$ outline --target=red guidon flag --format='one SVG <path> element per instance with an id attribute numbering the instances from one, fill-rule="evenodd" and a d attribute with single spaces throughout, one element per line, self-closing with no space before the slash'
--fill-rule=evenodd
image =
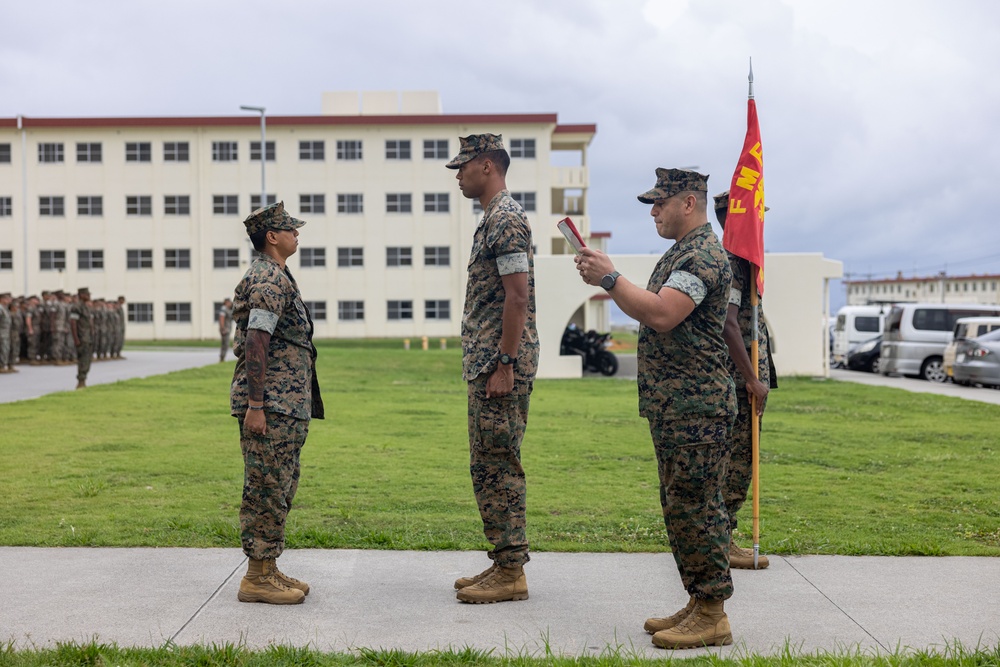
<path id="1" fill-rule="evenodd" d="M 723 245 L 726 250 L 749 261 L 757 267 L 757 285 L 759 293 L 763 296 L 764 286 L 764 257 L 763 232 L 765 208 L 762 149 L 755 100 L 751 98 L 748 102 L 747 131 L 741 155 L 730 186 L 729 205 L 723 237 Z"/>

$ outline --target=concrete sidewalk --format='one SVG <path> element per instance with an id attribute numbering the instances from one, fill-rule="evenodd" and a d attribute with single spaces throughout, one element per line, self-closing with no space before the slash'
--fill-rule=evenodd
<path id="1" fill-rule="evenodd" d="M 453 579 L 480 571 L 488 563 L 481 553 L 332 550 L 293 550 L 280 559 L 283 571 L 309 582 L 313 590 L 302 605 L 283 607 L 237 602 L 236 595 L 246 564 L 238 549 L 117 549 L 0 547 L 9 583 L 0 610 L 0 641 L 13 640 L 18 647 L 53 646 L 56 641 L 97 641 L 128 646 L 159 646 L 169 641 L 181 644 L 241 644 L 257 649 L 273 644 L 305 646 L 324 651 L 346 651 L 363 647 L 420 651 L 470 647 L 543 656 L 546 649 L 579 657 L 618 648 L 623 654 L 671 655 L 652 646 L 641 625 L 647 616 L 671 614 L 687 602 L 670 554 L 590 554 L 536 553 L 527 567 L 530 600 L 489 605 L 465 605 L 454 600 Z M 773 558 L 767 571 L 734 571 L 736 594 L 726 605 L 736 641 L 732 646 L 676 652 L 681 658 L 711 651 L 727 657 L 747 652 L 776 655 L 788 647 L 802 652 L 855 650 L 885 653 L 898 649 L 941 649 L 957 640 L 967 648 L 996 646 L 1000 640 L 1000 558 L 907 558 L 806 556 Z"/>

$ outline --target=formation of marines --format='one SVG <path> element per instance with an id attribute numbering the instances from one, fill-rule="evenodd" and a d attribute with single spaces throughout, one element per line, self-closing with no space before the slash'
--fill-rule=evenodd
<path id="1" fill-rule="evenodd" d="M 90 360 L 102 361 L 123 359 L 122 354 L 126 328 L 125 297 L 120 295 L 117 299 L 90 299 L 88 288 L 80 288 L 74 295 L 60 290 L 42 292 L 40 297 L 36 295 L 14 297 L 9 293 L 0 294 L 0 374 L 18 373 L 18 365 L 38 366 L 43 365 L 80 365 L 83 356 Z M 74 336 L 74 320 L 82 315 L 86 321 L 85 340 L 81 340 L 79 332 Z M 82 355 L 80 343 L 86 343 L 86 354 Z"/>

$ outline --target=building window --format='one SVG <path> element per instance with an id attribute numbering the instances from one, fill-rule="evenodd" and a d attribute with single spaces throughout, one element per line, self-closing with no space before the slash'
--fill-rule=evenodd
<path id="1" fill-rule="evenodd" d="M 359 140 L 337 140 L 337 160 L 362 160 L 362 142 Z"/>
<path id="2" fill-rule="evenodd" d="M 40 143 L 38 146 L 38 159 L 40 163 L 60 163 L 64 162 L 64 145 L 61 143 Z"/>
<path id="3" fill-rule="evenodd" d="M 412 195 L 408 193 L 388 193 L 386 196 L 386 213 L 412 213 Z"/>
<path id="4" fill-rule="evenodd" d="M 250 141 L 250 161 L 260 161 L 260 141 Z M 275 161 L 275 141 L 266 141 L 265 155 L 266 161 Z"/>
<path id="5" fill-rule="evenodd" d="M 49 270 L 63 271 L 66 267 L 66 259 L 64 250 L 40 250 L 40 270 L 44 271 Z"/>
<path id="6" fill-rule="evenodd" d="M 163 147 L 163 158 L 165 162 L 189 162 L 189 142 L 164 142 Z"/>
<path id="7" fill-rule="evenodd" d="M 309 312 L 310 316 L 313 321 L 327 321 L 327 305 L 326 301 L 306 301 L 304 303 Z"/>
<path id="8" fill-rule="evenodd" d="M 76 157 L 77 162 L 102 163 L 102 144 L 98 142 L 96 143 L 76 143 Z"/>
<path id="9" fill-rule="evenodd" d="M 238 215 L 238 195 L 213 195 L 213 213 L 221 215 Z"/>
<path id="10" fill-rule="evenodd" d="M 527 212 L 532 212 L 536 211 L 536 192 L 512 192 L 511 195 L 514 200 Z"/>
<path id="11" fill-rule="evenodd" d="M 127 269 L 132 270 L 151 269 L 153 264 L 152 257 L 152 249 L 127 249 Z"/>
<path id="12" fill-rule="evenodd" d="M 358 214 L 363 213 L 363 194 L 337 194 L 337 213 Z"/>
<path id="13" fill-rule="evenodd" d="M 425 319 L 430 320 L 450 320 L 450 300 L 425 300 Z"/>
<path id="14" fill-rule="evenodd" d="M 130 303 L 127 303 L 127 320 L 131 323 L 151 323 L 153 320 L 153 303 Z"/>
<path id="15" fill-rule="evenodd" d="M 386 262 L 388 267 L 412 266 L 412 247 L 387 247 L 386 252 Z"/>
<path id="16" fill-rule="evenodd" d="M 39 216 L 64 216 L 64 197 L 60 196 L 39 196 Z"/>
<path id="17" fill-rule="evenodd" d="M 8 271 L 13 269 L 12 250 L 0 250 L 0 270 L 4 271 Z"/>
<path id="18" fill-rule="evenodd" d="M 299 156 L 300 160 L 322 161 L 325 160 L 325 141 L 299 141 Z"/>
<path id="19" fill-rule="evenodd" d="M 165 305 L 165 320 L 168 322 L 191 322 L 191 306 L 190 302 L 167 302 Z"/>
<path id="20" fill-rule="evenodd" d="M 299 209 L 302 214 L 308 213 L 315 214 L 325 214 L 325 194 L 302 194 L 300 197 L 300 204 Z"/>
<path id="21" fill-rule="evenodd" d="M 190 253 L 190 249 L 165 249 L 164 254 L 165 268 L 170 269 L 189 269 L 191 264 Z"/>
<path id="22" fill-rule="evenodd" d="M 238 268 L 239 264 L 239 252 L 238 248 L 215 248 L 213 251 L 213 268 L 217 269 Z"/>
<path id="23" fill-rule="evenodd" d="M 343 321 L 360 321 L 364 320 L 364 301 L 338 301 L 338 320 Z"/>
<path id="24" fill-rule="evenodd" d="M 147 195 L 141 196 L 126 196 L 126 211 L 127 215 L 136 216 L 152 216 L 151 196 Z"/>
<path id="25" fill-rule="evenodd" d="M 151 142 L 127 142 L 125 152 L 126 162 L 151 162 Z"/>
<path id="26" fill-rule="evenodd" d="M 11 149 L 11 144 L 7 143 L 0 143 L 0 163 L 11 163 L 12 156 Z"/>
<path id="27" fill-rule="evenodd" d="M 103 215 L 103 200 L 102 196 L 77 196 L 77 215 L 82 216 L 99 216 Z"/>
<path id="28" fill-rule="evenodd" d="M 165 215 L 190 215 L 190 195 L 164 195 L 164 211 Z"/>
<path id="29" fill-rule="evenodd" d="M 413 320 L 413 302 L 410 300 L 389 300 L 387 303 L 387 320 Z"/>
<path id="30" fill-rule="evenodd" d="M 424 193 L 424 212 L 449 212 L 449 193 Z"/>
<path id="31" fill-rule="evenodd" d="M 300 248 L 299 252 L 300 258 L 300 266 L 304 268 L 317 268 L 326 266 L 326 259 L 325 248 Z"/>
<path id="32" fill-rule="evenodd" d="M 535 143 L 535 139 L 511 139 L 510 144 L 510 149 L 509 153 L 512 158 L 536 158 Z"/>
<path id="33" fill-rule="evenodd" d="M 9 197 L 0 197 L 0 217 L 6 217 L 12 215 L 12 198 L 8 196 Z"/>
<path id="34" fill-rule="evenodd" d="M 212 141 L 212 161 L 217 162 L 229 162 L 238 160 L 238 142 L 226 141 Z"/>
<path id="35" fill-rule="evenodd" d="M 78 270 L 100 270 L 104 268 L 103 259 L 103 250 L 78 250 Z"/>
<path id="36" fill-rule="evenodd" d="M 430 246 L 424 248 L 424 266 L 450 266 L 450 248 L 447 246 Z"/>
<path id="37" fill-rule="evenodd" d="M 448 148 L 448 140 L 443 140 L 424 140 L 423 145 L 423 157 L 426 159 L 449 159 Z"/>
<path id="38" fill-rule="evenodd" d="M 338 267 L 363 267 L 363 247 L 339 247 L 337 250 L 338 256 L 337 263 Z"/>
<path id="39" fill-rule="evenodd" d="M 385 144 L 386 152 L 385 156 L 387 160 L 411 160 L 411 142 L 408 140 L 386 140 Z"/>
<path id="40" fill-rule="evenodd" d="M 250 195 L 250 210 L 254 211 L 261 207 L 261 198 L 260 194 Z M 276 203 L 277 199 L 275 194 L 266 194 L 267 205 L 271 205 Z"/>

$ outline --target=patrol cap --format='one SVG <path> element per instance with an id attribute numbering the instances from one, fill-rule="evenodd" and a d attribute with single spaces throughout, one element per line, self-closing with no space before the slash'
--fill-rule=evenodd
<path id="1" fill-rule="evenodd" d="M 724 228 L 729 206 L 729 197 L 730 191 L 728 190 L 718 194 L 713 197 L 715 210 L 718 222 Z M 765 205 L 765 212 L 770 210 L 768 206 Z"/>
<path id="2" fill-rule="evenodd" d="M 651 204 L 658 200 L 663 200 L 685 191 L 700 191 L 707 192 L 707 181 L 709 176 L 691 170 L 658 168 L 655 171 L 657 179 L 656 184 L 652 189 L 638 196 L 638 200 L 645 204 Z"/>
<path id="3" fill-rule="evenodd" d="M 306 224 L 303 220 L 296 219 L 286 212 L 282 201 L 254 210 L 244 221 L 248 236 L 263 231 L 271 229 L 278 230 L 294 230 Z"/>
<path id="4" fill-rule="evenodd" d="M 502 140 L 502 134 L 494 134 L 487 133 L 481 134 L 470 135 L 466 137 L 460 137 L 460 149 L 459 154 L 446 164 L 446 168 L 457 169 L 463 164 L 474 159 L 480 155 L 487 152 L 497 150 L 505 150 Z"/>
<path id="5" fill-rule="evenodd" d="M 12 298 L 12 296 L 10 292 L 3 292 L 5 293 L 0 293 L 0 299 L 5 298 Z"/>
<path id="6" fill-rule="evenodd" d="M 89 296 L 90 292 L 88 287 L 81 287 L 79 288 L 78 288 L 77 292 L 79 296 Z"/>

